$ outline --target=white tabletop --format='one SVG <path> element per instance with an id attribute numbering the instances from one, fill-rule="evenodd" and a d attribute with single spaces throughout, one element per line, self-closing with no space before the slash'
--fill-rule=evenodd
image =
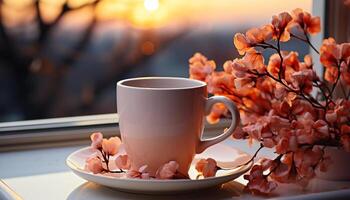
<path id="1" fill-rule="evenodd" d="M 241 177 L 236 180 L 226 184 L 219 188 L 193 192 L 192 193 L 161 196 L 132 194 L 118 191 L 91 183 L 89 183 L 72 173 L 65 164 L 66 157 L 72 152 L 84 146 L 76 146 L 72 147 L 62 147 L 21 151 L 7 152 L 0 153 L 0 178 L 11 188 L 21 196 L 24 200 L 61 200 L 65 199 L 74 200 L 80 199 L 84 200 L 95 199 L 156 199 L 179 199 L 183 200 L 188 199 L 255 199 L 267 198 L 282 199 L 315 199 L 345 196 L 350 196 L 350 182 L 341 182 L 329 181 L 317 179 L 313 180 L 307 188 L 302 189 L 298 186 L 289 184 L 280 184 L 278 188 L 272 195 L 265 197 L 261 197 L 253 196 L 243 191 L 245 181 Z M 256 146 L 249 148 L 245 141 L 232 141 L 231 139 L 224 142 L 244 150 L 250 153 L 254 153 Z M 262 155 L 271 157 L 272 153 L 268 151 L 263 151 Z"/>

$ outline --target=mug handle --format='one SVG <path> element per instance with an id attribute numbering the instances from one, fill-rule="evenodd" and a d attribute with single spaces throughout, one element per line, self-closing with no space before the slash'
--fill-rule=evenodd
<path id="1" fill-rule="evenodd" d="M 209 98 L 208 98 L 206 102 L 205 108 L 206 114 L 209 114 L 213 105 L 216 103 L 224 103 L 227 108 L 231 112 L 232 120 L 230 127 L 224 131 L 224 133 L 216 137 L 204 140 L 200 139 L 200 141 L 197 147 L 196 152 L 196 153 L 200 153 L 204 151 L 207 148 L 224 140 L 230 136 L 234 131 L 238 125 L 240 121 L 240 117 L 238 109 L 233 101 L 226 97 L 222 96 L 213 96 Z"/>

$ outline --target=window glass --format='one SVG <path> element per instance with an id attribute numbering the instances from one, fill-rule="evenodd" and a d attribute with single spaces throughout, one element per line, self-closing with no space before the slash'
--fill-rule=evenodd
<path id="1" fill-rule="evenodd" d="M 290 11 L 298 7 L 311 12 L 312 0 L 207 0 L 101 0 L 96 2 L 88 0 L 40 0 L 36 4 L 34 0 L 2 0 L 0 4 L 0 122 L 107 113 L 116 112 L 115 84 L 119 80 L 130 77 L 147 76 L 175 76 L 188 77 L 188 59 L 198 50 L 209 58 L 215 60 L 220 68 L 224 61 L 238 56 L 232 42 L 233 34 L 270 22 L 272 15 L 284 11 Z M 298 50 L 302 56 L 308 52 L 308 47 L 300 42 L 292 40 L 284 47 Z"/>

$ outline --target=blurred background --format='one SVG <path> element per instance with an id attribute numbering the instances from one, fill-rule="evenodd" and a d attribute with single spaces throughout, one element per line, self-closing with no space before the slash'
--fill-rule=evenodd
<path id="1" fill-rule="evenodd" d="M 0 0 L 0 122 L 108 113 L 116 113 L 115 86 L 117 81 L 126 78 L 144 76 L 173 76 L 188 77 L 188 60 L 197 50 L 216 61 L 219 69 L 225 60 L 232 59 L 238 56 L 233 45 L 233 35 L 238 32 L 244 32 L 249 28 L 262 25 L 270 22 L 271 16 L 283 11 L 290 11 L 298 7 L 311 12 L 312 0 L 290 0 L 286 1 L 272 0 L 125 0 Z M 301 57 L 310 51 L 305 44 L 292 40 L 283 47 L 298 50 Z"/>

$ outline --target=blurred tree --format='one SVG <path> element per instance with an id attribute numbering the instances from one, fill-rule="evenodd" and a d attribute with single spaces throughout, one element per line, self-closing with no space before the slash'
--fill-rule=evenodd
<path id="1" fill-rule="evenodd" d="M 19 8 L 15 8 L 6 1 L 0 0 L 0 90 L 0 121 L 55 117 L 74 115 L 89 114 L 89 109 L 103 92 L 107 88 L 111 86 L 125 74 L 147 60 L 162 49 L 185 33 L 184 29 L 164 34 L 157 34 L 151 29 L 137 29 L 127 25 L 123 33 L 115 33 L 122 35 L 112 52 L 107 52 L 112 62 L 107 74 L 100 81 L 89 84 L 81 90 L 79 95 L 73 97 L 80 99 L 75 101 L 69 101 L 64 92 L 63 80 L 79 60 L 86 52 L 93 39 L 93 34 L 99 23 L 95 10 L 101 0 L 90 1 L 74 7 L 70 5 L 68 1 L 63 1 L 55 18 L 51 20 L 45 20 L 43 13 L 43 6 L 46 2 L 35 0 L 30 3 Z M 87 8 L 91 10 L 90 21 L 76 41 L 69 44 L 70 49 L 64 51 L 63 55 L 58 56 L 48 52 L 58 51 L 62 47 L 53 44 L 54 38 L 59 29 L 60 24 L 67 14 Z M 19 12 L 25 12 L 29 20 L 20 25 L 13 26 L 9 25 L 7 15 L 11 14 L 10 9 Z M 27 27 L 29 36 L 16 34 L 16 28 L 23 25 Z M 70 36 L 65 35 L 66 39 L 60 42 L 69 43 Z M 139 37 L 134 37 L 132 33 L 136 31 L 141 33 Z M 114 113 L 114 108 L 111 104 L 113 110 L 109 111 Z M 81 73 L 79 78 L 84 77 Z"/>

